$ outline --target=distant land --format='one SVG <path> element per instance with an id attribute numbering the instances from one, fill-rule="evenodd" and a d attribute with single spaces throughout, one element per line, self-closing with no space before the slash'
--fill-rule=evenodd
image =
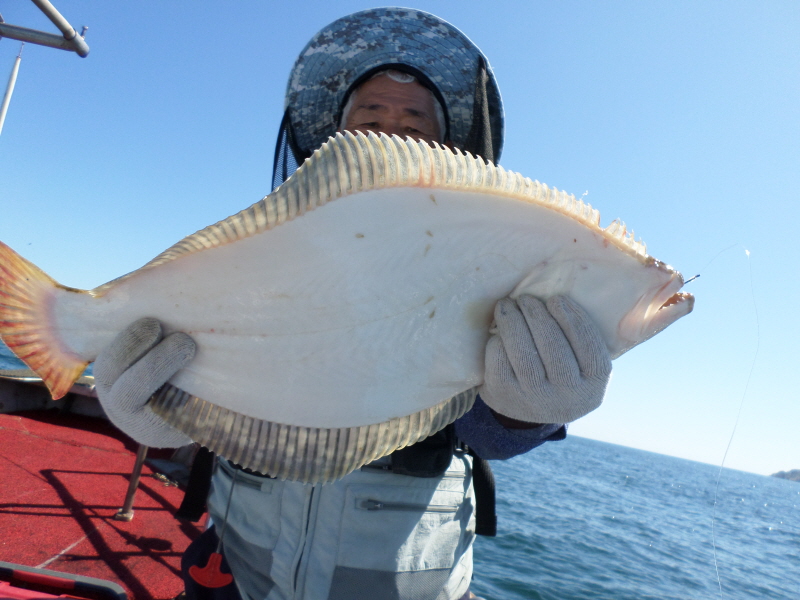
<path id="1" fill-rule="evenodd" d="M 800 482 L 800 469 L 795 469 L 788 471 L 781 471 L 777 473 L 772 474 L 773 477 L 776 477 L 790 480 Z"/>

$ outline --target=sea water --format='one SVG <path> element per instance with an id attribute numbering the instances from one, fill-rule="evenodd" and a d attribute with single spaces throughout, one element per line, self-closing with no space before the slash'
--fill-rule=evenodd
<path id="1" fill-rule="evenodd" d="M 478 537 L 475 544 L 475 572 L 472 591 L 487 600 L 656 599 L 800 600 L 800 483 L 727 469 L 709 465 L 572 436 L 565 440 L 550 443 L 509 461 L 492 461 L 497 484 L 498 535 L 494 538 Z M 715 486 L 719 478 L 715 512 Z"/>
<path id="2" fill-rule="evenodd" d="M 0 370 L 8 370 L 26 368 L 25 366 L 0 339 Z"/>
<path id="3" fill-rule="evenodd" d="M 800 483 L 727 469 L 690 461 L 571 436 L 565 440 L 548 444 L 508 461 L 492 461 L 497 484 L 498 535 L 494 539 L 479 536 L 475 544 L 475 572 L 472 590 L 487 600 L 558 600 L 587 599 L 636 600 L 653 599 L 800 600 Z M 17 369 L 25 366 L 0 342 L 0 369 Z M 715 511 L 715 486 L 719 475 L 718 486 Z"/>

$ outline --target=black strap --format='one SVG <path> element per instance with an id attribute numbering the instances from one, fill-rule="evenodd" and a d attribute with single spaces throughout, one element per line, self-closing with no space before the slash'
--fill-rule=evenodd
<path id="1" fill-rule="evenodd" d="M 476 76 L 471 127 L 464 145 L 464 150 L 474 155 L 479 156 L 490 162 L 494 162 L 496 153 L 494 148 L 489 109 L 489 104 L 487 91 L 488 75 L 484 59 L 480 56 Z"/>
<path id="2" fill-rule="evenodd" d="M 289 178 L 294 172 L 310 155 L 302 152 L 297 145 L 293 129 L 291 123 L 290 109 L 287 108 L 282 119 L 276 143 L 273 166 L 272 190 L 276 188 Z"/>
<path id="3" fill-rule="evenodd" d="M 496 497 L 495 480 L 489 462 L 481 458 L 470 449 L 470 454 L 473 458 L 473 481 L 476 503 L 476 534 L 495 538 L 497 530 Z"/>
<path id="4" fill-rule="evenodd" d="M 455 446 L 455 427 L 451 424 L 438 432 L 419 442 L 396 451 L 391 454 L 391 469 L 394 474 L 428 478 L 441 476 L 447 469 L 451 463 Z"/>
<path id="5" fill-rule="evenodd" d="M 197 522 L 206 510 L 206 501 L 209 494 L 214 463 L 214 454 L 206 448 L 201 446 L 198 451 L 193 462 L 183 500 L 175 516 L 178 519 L 193 522 Z"/>

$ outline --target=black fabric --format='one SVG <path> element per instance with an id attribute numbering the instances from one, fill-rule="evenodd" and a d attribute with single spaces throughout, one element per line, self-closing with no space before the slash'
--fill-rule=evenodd
<path id="1" fill-rule="evenodd" d="M 181 573 L 185 588 L 186 600 L 242 600 L 235 582 L 219 588 L 207 588 L 194 581 L 189 574 L 189 566 L 205 567 L 211 554 L 216 551 L 219 539 L 213 527 L 204 532 L 190 544 L 182 556 L 181 565 Z M 223 573 L 230 573 L 229 566 L 223 554 L 220 567 Z"/>
<path id="2" fill-rule="evenodd" d="M 291 176 L 310 154 L 304 154 L 297 146 L 291 123 L 290 114 L 290 109 L 287 108 L 281 123 L 275 150 L 273 168 L 272 189 L 274 190 Z"/>
<path id="3" fill-rule="evenodd" d="M 469 452 L 473 459 L 473 482 L 476 504 L 476 534 L 495 538 L 497 532 L 496 495 L 495 480 L 489 462 L 481 458 L 473 452 Z"/>
<path id="4" fill-rule="evenodd" d="M 463 150 L 469 152 L 474 155 L 479 156 L 490 162 L 494 162 L 497 153 L 494 148 L 489 109 L 490 110 L 487 92 L 487 84 L 489 80 L 484 59 L 480 57 L 476 77 L 472 120 L 472 124 Z"/>
<path id="5" fill-rule="evenodd" d="M 276 479 L 273 476 L 249 469 L 242 466 L 227 459 L 227 464 L 234 469 L 241 471 L 253 476 L 268 479 Z"/>
<path id="6" fill-rule="evenodd" d="M 450 465 L 455 447 L 455 427 L 451 424 L 442 430 L 417 443 L 398 450 L 391 454 L 392 473 L 417 477 L 437 477 L 442 475 Z"/>
<path id="7" fill-rule="evenodd" d="M 196 523 L 206 511 L 206 501 L 209 494 L 214 463 L 214 454 L 206 448 L 201 446 L 196 454 L 191 468 L 186 490 L 181 504 L 175 515 L 176 518 Z"/>

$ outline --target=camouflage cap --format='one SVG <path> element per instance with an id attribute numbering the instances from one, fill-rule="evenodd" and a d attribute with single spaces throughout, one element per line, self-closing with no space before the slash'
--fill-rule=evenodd
<path id="1" fill-rule="evenodd" d="M 285 107 L 289 112 L 296 143 L 300 150 L 308 154 L 320 146 L 336 131 L 342 103 L 350 87 L 366 74 L 384 65 L 404 65 L 423 74 L 438 91 L 444 101 L 449 123 L 449 137 L 457 147 L 463 147 L 472 126 L 478 66 L 483 58 L 488 78 L 486 89 L 495 160 L 499 159 L 503 136 L 503 111 L 500 93 L 488 62 L 479 49 L 466 35 L 449 23 L 431 14 L 419 10 L 394 7 L 384 7 L 357 12 L 337 20 L 319 31 L 301 52 L 292 70 L 286 92 Z"/>

